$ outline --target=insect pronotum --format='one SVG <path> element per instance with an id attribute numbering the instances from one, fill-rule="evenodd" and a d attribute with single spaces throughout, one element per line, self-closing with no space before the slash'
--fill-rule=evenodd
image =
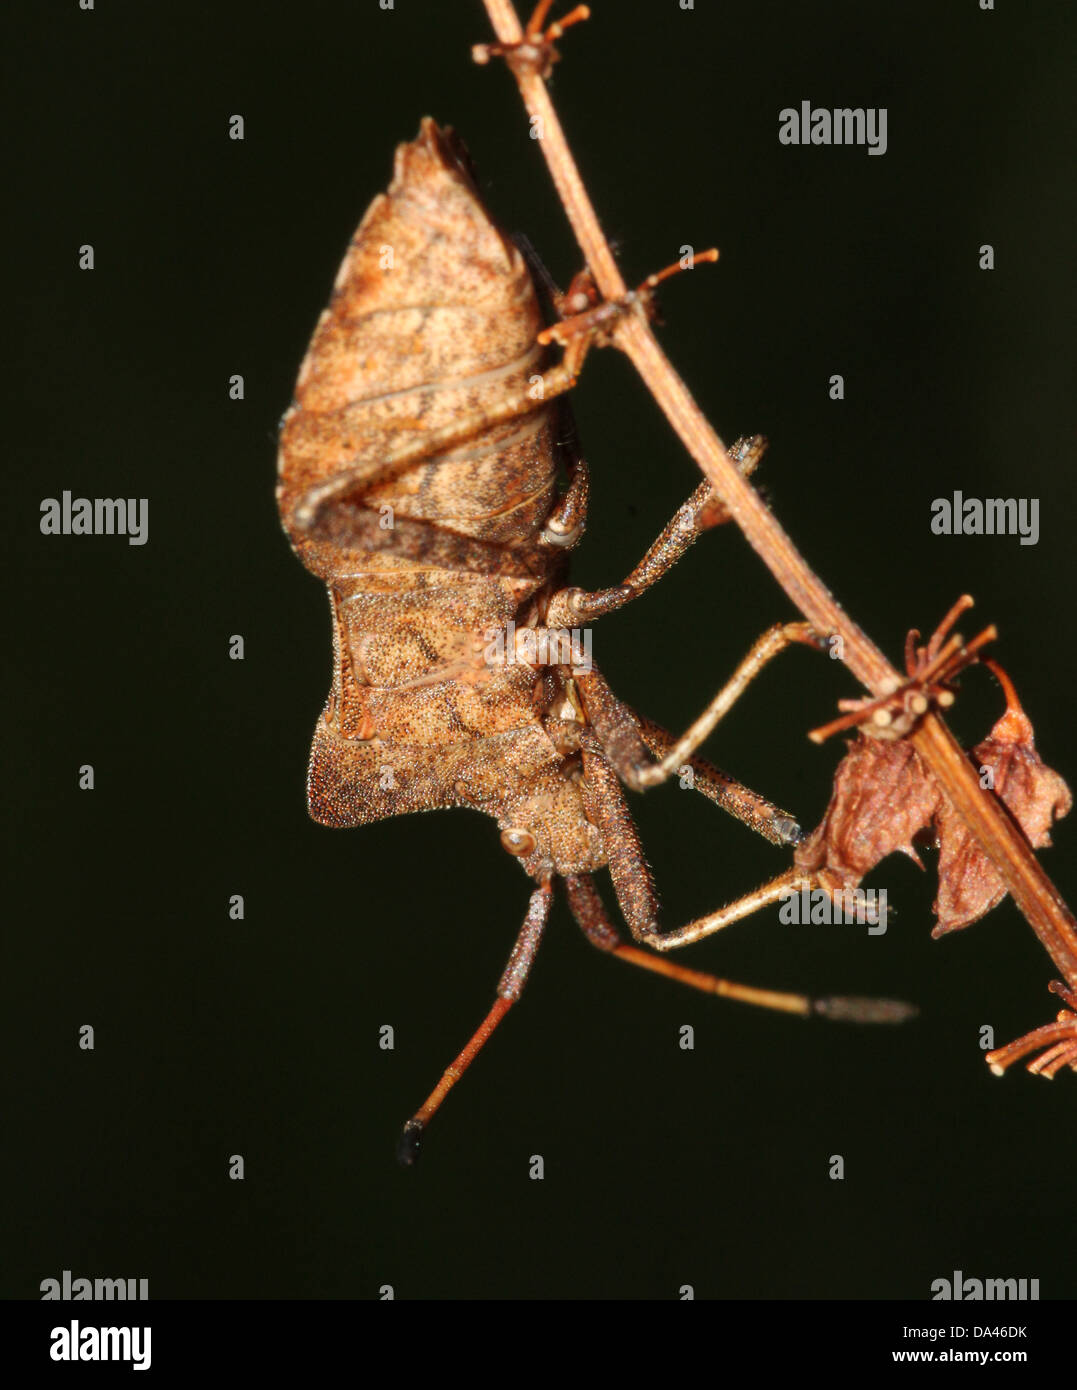
<path id="1" fill-rule="evenodd" d="M 415 141 L 398 147 L 391 187 L 373 201 L 349 247 L 299 373 L 294 402 L 282 420 L 277 495 L 283 523 L 298 557 L 328 587 L 334 638 L 333 687 L 315 730 L 308 777 L 309 814 L 328 827 L 357 826 L 408 812 L 456 806 L 478 808 L 498 821 L 501 844 L 536 884 L 491 1010 L 402 1133 L 397 1156 L 413 1163 L 427 1122 L 523 990 L 560 881 L 578 924 L 597 948 L 701 990 L 792 1013 L 895 1022 L 909 1010 L 891 1001 L 806 997 L 747 986 L 684 968 L 653 952 L 709 934 L 777 896 L 772 884 L 674 933 L 660 932 L 656 892 L 621 787 L 652 787 L 688 762 L 696 789 L 777 845 L 795 845 L 801 834 L 794 818 L 695 755 L 695 750 L 760 668 L 792 641 L 816 641 L 806 624 L 778 626 L 765 633 L 690 730 L 678 740 L 619 701 L 571 634 L 639 596 L 668 570 L 702 532 L 728 519 L 706 483 L 698 486 L 625 581 L 592 593 L 566 586 L 568 556 L 585 531 L 589 479 L 563 395 L 605 316 L 647 307 L 655 276 L 623 306 L 596 305 L 585 276 L 553 301 L 565 354 L 552 362 L 537 288 L 524 255 L 497 227 L 482 204 L 462 142 L 426 118 Z M 623 942 L 607 917 L 591 876 L 608 867 L 621 913 L 636 945 Z M 745 473 L 754 469 L 765 445 L 759 437 L 739 441 L 734 456 Z"/>

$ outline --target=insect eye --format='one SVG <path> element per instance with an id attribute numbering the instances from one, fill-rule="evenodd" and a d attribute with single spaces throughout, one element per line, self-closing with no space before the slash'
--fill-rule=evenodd
<path id="1" fill-rule="evenodd" d="M 532 853 L 536 845 L 535 837 L 526 829 L 518 827 L 509 827 L 501 832 L 500 838 L 503 847 L 510 854 L 523 857 Z"/>

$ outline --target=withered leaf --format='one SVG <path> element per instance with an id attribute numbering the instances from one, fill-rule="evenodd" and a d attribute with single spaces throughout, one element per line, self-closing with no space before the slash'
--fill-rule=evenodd
<path id="1" fill-rule="evenodd" d="M 814 875 L 820 886 L 832 894 L 855 887 L 878 862 L 891 853 L 899 850 L 921 864 L 913 844 L 914 837 L 931 823 L 942 795 L 908 740 L 886 741 L 858 735 L 837 770 L 832 797 L 822 823 L 796 850 L 794 863 L 800 870 Z"/>
<path id="2" fill-rule="evenodd" d="M 1042 762 L 1035 749 L 1031 722 L 1019 707 L 1010 706 L 985 740 L 971 751 L 977 767 L 992 769 L 994 788 L 1036 850 L 1050 845 L 1049 827 L 1071 809 L 1072 798 L 1065 780 Z M 949 801 L 942 797 L 936 819 L 940 846 L 939 869 L 939 890 L 934 909 L 938 920 L 931 934 L 936 938 L 971 924 L 1001 902 L 1007 891 L 996 869 L 972 837 L 966 825 Z"/>
<path id="3" fill-rule="evenodd" d="M 855 887 L 878 862 L 892 852 L 901 851 L 920 863 L 913 842 L 929 828 L 939 847 L 939 887 L 934 909 L 937 919 L 932 935 L 936 938 L 973 923 L 1001 902 L 1007 893 L 1003 881 L 907 740 L 887 741 L 858 735 L 837 770 L 831 802 L 819 827 L 796 848 L 794 864 L 832 895 Z M 1072 798 L 1065 780 L 1043 763 L 1035 749 L 1032 724 L 1014 701 L 986 739 L 971 751 L 976 765 L 992 770 L 993 786 L 1035 849 L 1050 845 L 1050 826 L 1072 808 Z"/>

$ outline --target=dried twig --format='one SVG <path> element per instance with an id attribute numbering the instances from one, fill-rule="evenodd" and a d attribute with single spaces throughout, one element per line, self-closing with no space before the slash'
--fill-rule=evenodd
<path id="1" fill-rule="evenodd" d="M 819 580 L 751 484 L 746 481 L 652 334 L 642 302 L 630 295 L 587 195 L 545 85 L 553 33 L 544 38 L 538 29 L 550 5 L 541 5 L 525 36 L 511 0 L 484 0 L 488 16 L 530 116 L 542 120 L 541 148 L 596 287 L 607 302 L 624 301 L 625 309 L 611 332 L 611 341 L 625 352 L 732 517 L 797 608 L 818 632 L 842 637 L 844 663 L 874 697 L 889 696 L 903 683 L 898 672 Z M 929 710 L 909 738 L 989 860 L 1070 987 L 1077 987 L 1077 922 L 999 799 L 984 791 L 968 758 L 937 711 Z"/>

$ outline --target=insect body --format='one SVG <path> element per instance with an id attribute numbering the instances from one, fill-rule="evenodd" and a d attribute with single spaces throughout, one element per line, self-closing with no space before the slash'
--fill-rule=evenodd
<path id="1" fill-rule="evenodd" d="M 335 657 L 333 691 L 317 730 L 310 772 L 310 812 L 325 825 L 352 826 L 411 810 L 503 802 L 505 747 L 514 738 L 518 765 L 539 780 L 557 757 L 532 706 L 533 671 L 525 665 L 484 663 L 485 631 L 515 619 L 533 622 L 564 564 L 563 551 L 540 540 L 555 495 L 557 408 L 553 403 L 484 429 L 480 422 L 508 395 L 520 395 L 542 367 L 541 313 L 523 258 L 484 217 L 453 144 L 428 121 L 418 142 L 400 149 L 393 186 L 367 213 L 337 278 L 333 299 L 318 327 L 282 430 L 280 503 L 286 527 L 304 564 L 327 581 L 333 610 Z M 430 451 L 429 440 L 461 420 L 476 421 L 459 444 Z M 551 854 L 545 826 L 535 825 L 536 858 Z"/>
<path id="2" fill-rule="evenodd" d="M 462 144 L 426 119 L 415 142 L 398 148 L 392 186 L 373 202 L 352 241 L 300 372 L 293 405 L 282 421 L 277 496 L 284 526 L 302 563 L 328 584 L 334 636 L 334 671 L 330 696 L 315 731 L 307 785 L 310 815 L 327 826 L 356 826 L 407 812 L 454 806 L 476 807 L 497 820 L 504 849 L 518 858 L 537 886 L 489 1016 L 404 1131 L 399 1157 L 411 1163 L 427 1120 L 521 991 L 560 879 L 577 920 L 596 946 L 702 989 L 796 1012 L 838 1011 L 837 1003 L 733 985 L 619 941 L 589 876 L 607 865 L 631 935 L 661 949 L 703 936 L 766 899 L 756 896 L 671 934 L 659 934 L 655 890 L 619 784 L 642 789 L 690 763 L 696 788 L 778 844 L 794 844 L 800 833 L 791 817 L 693 755 L 696 748 L 759 667 L 792 640 L 815 640 L 802 623 L 770 630 L 683 739 L 676 740 L 620 703 L 568 634 L 636 597 L 666 571 L 702 531 L 727 519 L 705 483 L 698 487 L 625 582 L 590 594 L 566 586 L 567 556 L 585 528 L 588 477 L 561 394 L 575 379 L 571 346 L 558 364 L 538 342 L 544 315 L 525 257 L 491 220 L 478 194 Z M 742 440 L 735 455 L 746 472 L 754 467 L 764 445 Z"/>

